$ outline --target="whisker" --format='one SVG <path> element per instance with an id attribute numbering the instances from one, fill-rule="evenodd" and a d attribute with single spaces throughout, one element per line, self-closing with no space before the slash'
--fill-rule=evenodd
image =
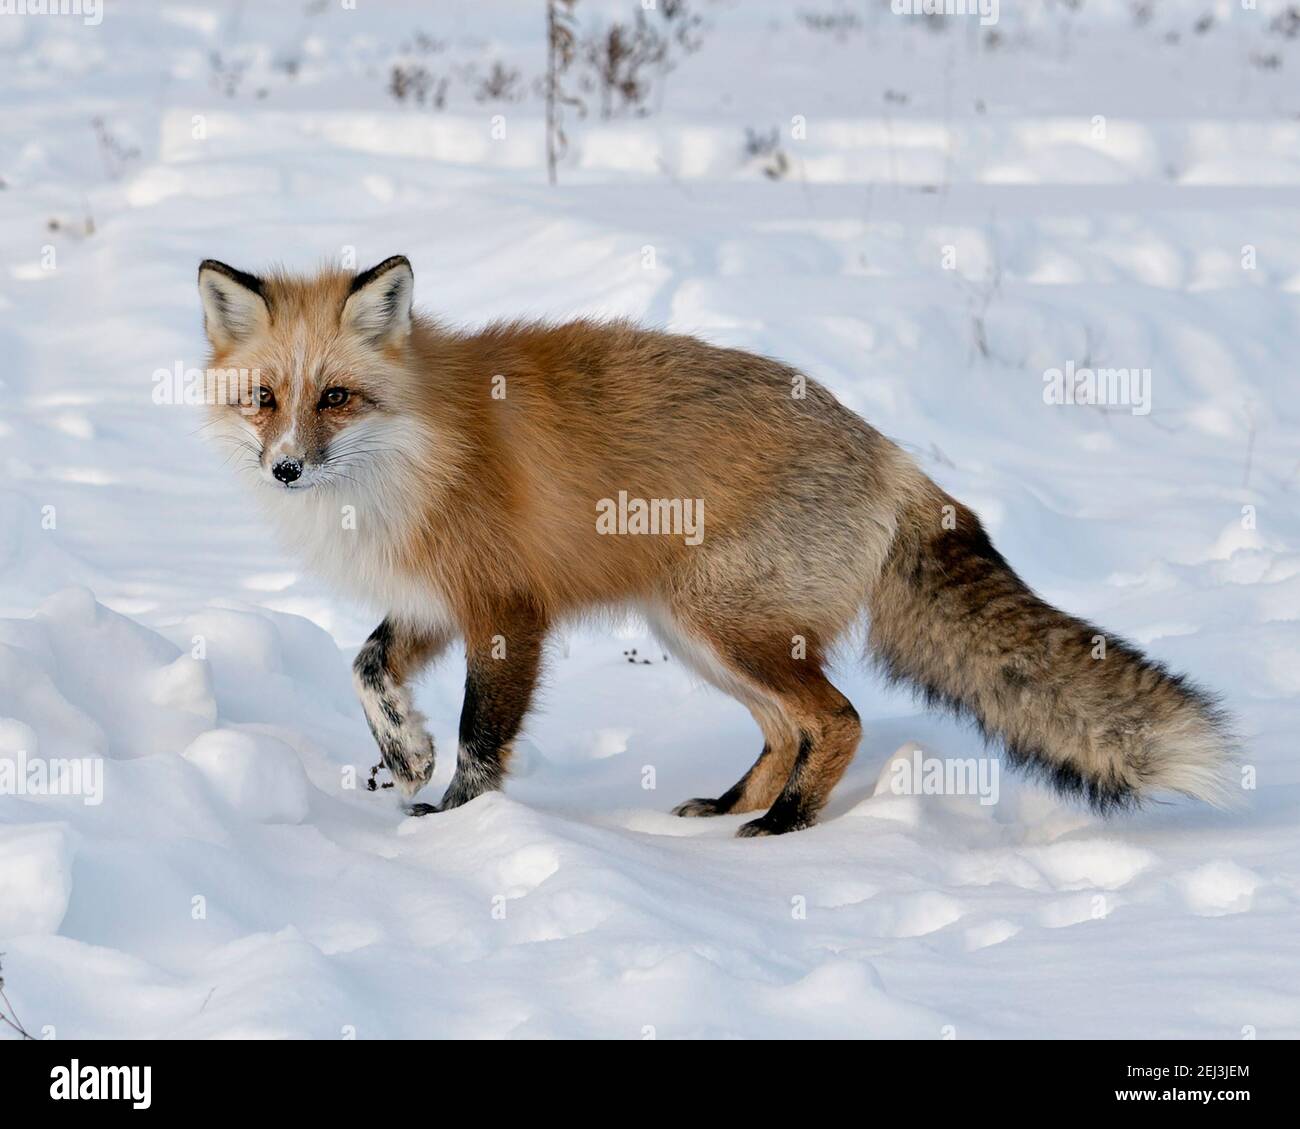
<path id="1" fill-rule="evenodd" d="M 365 446 L 357 444 L 352 445 L 341 445 L 336 449 L 331 449 L 323 461 L 327 462 L 341 456 L 355 454 L 370 454 L 386 452 L 394 448 L 375 445 Z"/>

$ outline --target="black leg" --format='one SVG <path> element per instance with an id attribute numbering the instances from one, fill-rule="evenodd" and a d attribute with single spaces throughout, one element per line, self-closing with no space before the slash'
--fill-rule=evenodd
<path id="1" fill-rule="evenodd" d="M 541 650 L 545 632 L 543 624 L 533 615 L 515 615 L 499 631 L 467 644 L 467 674 L 463 707 L 460 722 L 457 767 L 441 805 L 444 810 L 460 806 L 484 792 L 499 789 L 504 778 L 511 745 L 528 710 L 540 667 Z"/>

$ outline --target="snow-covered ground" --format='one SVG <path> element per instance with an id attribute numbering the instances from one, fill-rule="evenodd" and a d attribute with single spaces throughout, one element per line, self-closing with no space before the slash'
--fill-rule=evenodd
<path id="1" fill-rule="evenodd" d="M 645 116 L 569 118 L 571 151 L 547 186 L 536 78 L 543 67 L 542 2 L 108 3 L 98 24 L 71 16 L 0 16 L 0 394 L 0 771 L 76 759 L 81 795 L 0 794 L 0 944 L 7 995 L 28 1030 L 70 1036 L 1206 1036 L 1300 1037 L 1300 382 L 1300 41 L 1282 3 L 1160 3 L 1025 4 L 1004 0 L 996 26 L 953 16 L 931 28 L 880 3 L 699 1 L 703 44 L 653 89 Z M 978 738 L 847 661 L 835 677 L 862 713 L 867 736 L 818 828 L 777 839 L 734 840 L 741 817 L 683 821 L 667 813 L 682 798 L 720 793 L 752 762 L 761 741 L 745 711 L 665 659 L 639 624 L 555 640 L 545 690 L 505 792 L 420 820 L 363 786 L 376 754 L 350 687 L 348 661 L 374 623 L 302 571 L 200 437 L 201 408 L 155 403 L 155 372 L 205 363 L 194 270 L 206 255 L 249 269 L 353 254 L 360 268 L 400 251 L 414 261 L 418 303 L 464 323 L 506 315 L 625 314 L 795 362 L 918 456 L 928 472 L 980 512 L 1007 556 L 1048 599 L 1129 636 L 1224 695 L 1244 734 L 1246 806 L 1228 814 L 1178 801 L 1107 821 L 1004 775 L 993 804 L 968 795 L 892 795 L 890 756 L 981 757 Z M 1072 365 L 1150 369 L 1149 401 L 1100 406 L 1045 403 L 1044 373 Z M 450 656 L 418 691 L 441 750 L 431 800 L 450 777 L 463 668 Z M 444 108 L 401 104 L 387 91 L 394 61 L 449 78 Z M 494 60 L 522 71 L 516 102 L 474 98 Z M 633 11 L 634 0 L 579 0 L 580 28 Z M 745 130 L 776 131 L 785 166 L 775 152 L 745 157 Z"/>

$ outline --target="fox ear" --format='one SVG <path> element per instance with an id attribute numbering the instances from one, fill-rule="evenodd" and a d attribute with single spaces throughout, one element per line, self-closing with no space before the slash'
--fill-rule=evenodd
<path id="1" fill-rule="evenodd" d="M 358 334 L 370 345 L 383 345 L 398 342 L 410 332 L 413 288 L 413 271 L 406 256 L 394 256 L 359 274 L 353 280 L 341 316 L 341 326 Z"/>
<path id="2" fill-rule="evenodd" d="M 268 327 L 270 317 L 262 281 L 258 278 L 209 258 L 199 265 L 198 282 L 205 318 L 205 329 L 210 342 L 215 349 L 223 349 Z"/>

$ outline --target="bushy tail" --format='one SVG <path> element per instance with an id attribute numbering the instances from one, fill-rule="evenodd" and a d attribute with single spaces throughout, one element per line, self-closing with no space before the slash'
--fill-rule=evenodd
<path id="1" fill-rule="evenodd" d="M 931 704 L 943 704 L 974 717 L 988 738 L 1001 737 L 1012 762 L 1044 776 L 1060 790 L 1083 795 L 1100 811 L 1136 804 L 1153 792 L 1172 789 L 1223 807 L 1231 801 L 1234 745 L 1225 716 L 1212 697 L 1123 641 L 1045 603 L 1022 582 L 992 545 L 975 515 L 925 479 L 904 512 L 869 602 L 873 653 L 891 679 L 917 684 Z"/>

